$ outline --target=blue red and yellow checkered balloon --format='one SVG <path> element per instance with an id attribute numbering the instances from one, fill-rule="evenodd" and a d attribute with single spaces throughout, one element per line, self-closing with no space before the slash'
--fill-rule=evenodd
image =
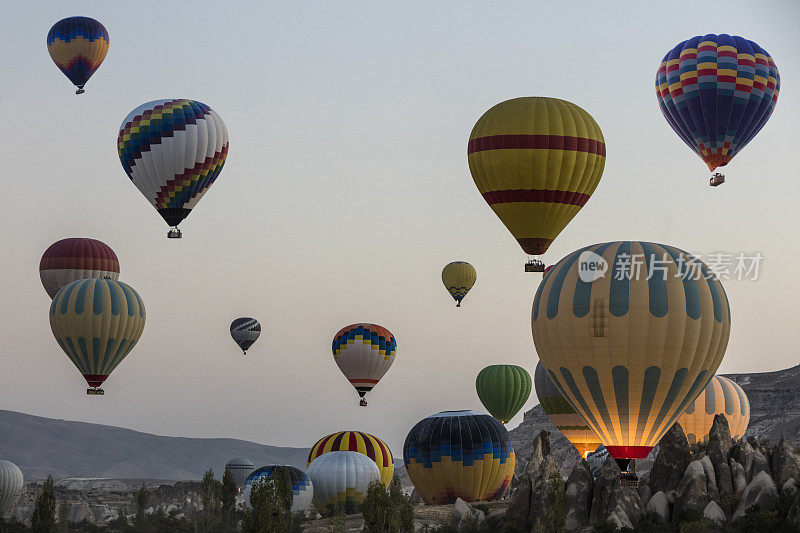
<path id="1" fill-rule="evenodd" d="M 58 21 L 50 30 L 47 37 L 48 51 L 52 59 L 59 68 L 78 89 L 77 94 L 82 93 L 85 84 L 98 68 L 106 56 L 110 42 L 107 30 L 99 21 L 86 17 L 71 17 Z"/>
<path id="2" fill-rule="evenodd" d="M 656 74 L 656 94 L 662 112 L 670 126 L 689 147 L 698 154 L 712 171 L 727 164 L 764 126 L 774 110 L 780 89 L 780 77 L 775 63 L 768 53 L 753 41 L 737 36 L 708 34 L 704 36 L 697 36 L 680 43 L 666 54 Z"/>

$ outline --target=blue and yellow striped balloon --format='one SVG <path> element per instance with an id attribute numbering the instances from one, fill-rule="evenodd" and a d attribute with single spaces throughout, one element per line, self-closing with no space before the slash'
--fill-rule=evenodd
<path id="1" fill-rule="evenodd" d="M 90 387 L 97 388 L 131 351 L 143 332 L 146 318 L 145 307 L 138 293 L 125 283 L 106 278 L 77 280 L 63 287 L 55 296 L 49 311 L 51 329 L 59 345 L 85 378 Z"/>
<path id="2" fill-rule="evenodd" d="M 703 262 L 676 247 L 645 242 L 621 241 L 588 246 L 566 256 L 547 273 L 535 295 L 532 311 L 532 333 L 538 355 L 549 376 L 564 396 L 597 435 L 610 454 L 624 466 L 627 459 L 643 458 L 710 381 L 725 355 L 730 331 L 730 310 L 724 287 Z"/>
<path id="3" fill-rule="evenodd" d="M 78 89 L 75 94 L 80 94 L 84 92 L 83 87 L 104 60 L 109 48 L 109 36 L 105 27 L 99 21 L 86 17 L 71 17 L 58 21 L 50 30 L 47 37 L 48 51 L 53 61 Z"/>

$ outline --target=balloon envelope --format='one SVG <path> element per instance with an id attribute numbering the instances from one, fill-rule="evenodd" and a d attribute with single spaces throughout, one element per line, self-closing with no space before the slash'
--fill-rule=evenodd
<path id="1" fill-rule="evenodd" d="M 261 480 L 265 480 L 272 479 L 279 470 L 286 470 L 288 473 L 293 495 L 292 512 L 304 511 L 310 508 L 313 500 L 314 487 L 311 479 L 306 473 L 291 465 L 266 465 L 251 472 L 246 481 L 245 486 L 243 491 L 245 504 L 250 508 L 251 506 L 250 500 L 253 484 Z"/>
<path id="2" fill-rule="evenodd" d="M 314 487 L 313 502 L 316 508 L 322 511 L 331 511 L 337 506 L 341 506 L 346 513 L 357 513 L 360 508 L 370 483 L 380 480 L 380 475 L 377 465 L 365 455 L 351 451 L 334 451 L 320 456 L 313 460 L 306 471 L 313 482 Z"/>
<path id="3" fill-rule="evenodd" d="M 708 441 L 710 431 L 716 414 L 723 414 L 728 422 L 731 435 L 735 441 L 743 437 L 750 420 L 750 407 L 748 398 L 742 388 L 735 382 L 722 376 L 714 376 L 708 383 L 695 401 L 691 403 L 677 421 L 683 429 L 690 444 Z"/>
<path id="4" fill-rule="evenodd" d="M 118 138 L 118 153 L 123 168 L 134 184 L 170 226 L 176 226 L 186 217 L 219 176 L 227 157 L 228 149 L 228 135 L 225 125 L 219 115 L 208 106 L 198 101 L 185 99 L 162 99 L 146 103 L 131 111 L 121 125 Z"/>
<path id="5" fill-rule="evenodd" d="M 371 390 L 386 373 L 394 361 L 396 353 L 397 344 L 392 334 L 385 328 L 376 324 L 358 323 L 344 327 L 333 337 L 332 350 L 335 361 L 341 371 L 357 391 L 362 398 Z"/>
<path id="6" fill-rule="evenodd" d="M 0 519 L 7 511 L 11 510 L 19 499 L 24 487 L 24 481 L 22 472 L 16 464 L 6 460 L 0 460 Z"/>
<path id="7" fill-rule="evenodd" d="M 226 464 L 225 469 L 230 471 L 236 483 L 237 489 L 241 492 L 250 473 L 252 473 L 255 468 L 253 463 L 251 460 L 244 458 L 233 458 Z"/>
<path id="8" fill-rule="evenodd" d="M 307 467 L 319 456 L 334 451 L 354 451 L 365 455 L 374 461 L 379 470 L 381 477 L 381 481 L 387 488 L 394 474 L 394 459 L 390 449 L 381 439 L 370 434 L 358 431 L 344 431 L 328 435 L 320 439 L 311 447 L 307 459 Z"/>
<path id="9" fill-rule="evenodd" d="M 446 289 L 457 303 L 459 307 L 463 299 L 475 283 L 477 275 L 474 267 L 469 263 L 462 261 L 456 261 L 448 264 L 443 268 L 442 275 L 442 280 Z"/>
<path id="10" fill-rule="evenodd" d="M 458 497 L 468 502 L 493 499 L 501 497 L 510 484 L 514 472 L 515 456 L 510 437 L 505 427 L 491 416 L 470 411 L 444 411 L 421 420 L 409 431 L 404 444 L 404 463 L 410 478 L 419 494 L 427 505 L 453 504 Z"/>
<path id="11" fill-rule="evenodd" d="M 476 378 L 476 388 L 479 398 L 490 414 L 504 424 L 510 420 L 523 406 L 529 397 L 532 387 L 530 374 L 524 368 L 514 365 L 490 365 L 483 369 Z"/>
<path id="12" fill-rule="evenodd" d="M 468 162 L 473 179 L 483 197 L 527 254 L 542 255 L 552 242 L 586 203 L 599 183 L 605 165 L 605 146 L 603 134 L 591 115 L 575 104 L 555 98 L 527 97 L 512 99 L 496 105 L 485 113 L 474 126 L 468 142 Z"/>
<path id="13" fill-rule="evenodd" d="M 109 279 L 82 279 L 68 284 L 57 293 L 51 305 L 49 314 L 51 329 L 59 345 L 85 378 L 90 387 L 99 387 L 108 376 L 132 350 L 143 332 L 146 317 L 144 304 L 136 291 L 125 283 Z"/>
<path id="14" fill-rule="evenodd" d="M 52 299 L 62 287 L 78 279 L 95 278 L 109 278 L 115 280 L 119 278 L 120 269 L 118 258 L 112 249 L 101 241 L 88 238 L 66 238 L 53 243 L 44 253 L 40 261 L 39 271 L 41 281 L 47 293 Z"/>
<path id="15" fill-rule="evenodd" d="M 260 336 L 261 326 L 257 319 L 246 317 L 242 317 L 234 320 L 230 326 L 230 334 L 233 339 L 245 353 Z"/>
<path id="16" fill-rule="evenodd" d="M 616 460 L 644 458 L 686 408 L 700 393 L 721 363 L 730 334 L 730 313 L 727 296 L 722 285 L 702 261 L 675 247 L 645 242 L 618 241 L 589 246 L 571 253 L 555 265 L 540 284 L 533 302 L 532 317 L 533 341 L 542 364 L 562 394 L 589 425 Z"/>
<path id="17" fill-rule="evenodd" d="M 595 450 L 601 445 L 600 440 L 583 419 L 563 396 L 557 387 L 549 377 L 542 364 L 538 361 L 534 375 L 534 384 L 542 409 L 556 427 L 576 449 L 582 457 Z"/>
<path id="18" fill-rule="evenodd" d="M 81 90 L 103 61 L 108 51 L 110 40 L 106 29 L 99 21 L 86 17 L 69 17 L 56 22 L 48 33 L 47 40 L 48 51 L 53 61 L 75 86 Z"/>
<path id="19" fill-rule="evenodd" d="M 708 34 L 704 36 L 697 36 L 682 42 L 666 54 L 656 74 L 656 94 L 662 113 L 671 127 L 686 144 L 704 160 L 710 170 L 726 165 L 763 127 L 771 115 L 776 104 L 780 87 L 780 77 L 776 65 L 767 52 L 754 42 L 738 36 Z"/>

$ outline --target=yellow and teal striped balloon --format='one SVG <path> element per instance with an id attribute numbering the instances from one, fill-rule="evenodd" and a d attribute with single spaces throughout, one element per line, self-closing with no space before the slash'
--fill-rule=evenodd
<path id="1" fill-rule="evenodd" d="M 50 321 L 51 329 L 59 345 L 85 378 L 90 387 L 97 388 L 131 351 L 143 332 L 146 318 L 145 307 L 138 293 L 125 283 L 106 278 L 75 280 L 64 287 L 56 294 L 50 308 Z"/>
<path id="2" fill-rule="evenodd" d="M 618 241 L 588 246 L 566 256 L 549 271 L 538 288 L 532 307 L 532 335 L 541 363 L 562 394 L 595 432 L 611 455 L 625 467 L 629 459 L 643 458 L 703 390 L 721 363 L 728 343 L 731 322 L 728 299 L 721 283 L 702 261 L 675 247 L 645 242 Z"/>
<path id="3" fill-rule="evenodd" d="M 442 271 L 442 279 L 444 286 L 457 303 L 456 307 L 460 307 L 461 302 L 466 295 L 475 283 L 477 276 L 475 268 L 469 263 L 462 261 L 457 261 L 447 264 Z"/>
<path id="4" fill-rule="evenodd" d="M 529 397 L 532 386 L 531 376 L 524 368 L 514 365 L 499 364 L 487 366 L 478 375 L 476 379 L 476 388 L 479 398 L 490 414 L 504 424 L 508 422 L 523 406 Z"/>
<path id="5" fill-rule="evenodd" d="M 728 422 L 731 436 L 736 440 L 743 437 L 750 420 L 750 405 L 746 393 L 737 383 L 723 376 L 714 376 L 694 402 L 687 408 L 677 421 L 683 429 L 690 444 L 708 441 L 711 428 L 716 414 L 723 414 Z"/>

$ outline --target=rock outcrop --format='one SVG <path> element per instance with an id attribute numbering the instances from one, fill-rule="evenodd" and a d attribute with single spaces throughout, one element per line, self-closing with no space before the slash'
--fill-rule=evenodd
<path id="1" fill-rule="evenodd" d="M 733 516 L 734 521 L 744 515 L 747 509 L 754 505 L 758 505 L 760 508 L 770 510 L 776 506 L 778 499 L 778 493 L 774 482 L 767 472 L 762 471 L 758 473 L 748 485 L 744 491 L 738 506 Z"/>
<path id="2" fill-rule="evenodd" d="M 710 501 L 703 511 L 703 516 L 711 519 L 715 521 L 720 524 L 724 524 L 726 520 L 725 514 L 719 505 L 714 501 Z"/>
<path id="3" fill-rule="evenodd" d="M 659 442 L 660 450 L 650 471 L 650 478 L 649 483 L 652 494 L 659 491 L 666 492 L 672 490 L 676 490 L 690 461 L 689 443 L 680 424 L 674 424 Z"/>
<path id="4" fill-rule="evenodd" d="M 712 464 L 716 477 L 716 483 L 720 498 L 729 498 L 733 496 L 734 491 L 730 467 L 728 463 L 728 458 L 733 446 L 727 419 L 724 415 L 719 414 L 715 416 L 709 435 L 709 438 L 706 449 L 706 453 Z"/>
<path id="5" fill-rule="evenodd" d="M 646 506 L 646 511 L 652 511 L 659 515 L 663 520 L 668 521 L 670 520 L 670 503 L 668 498 L 663 491 L 657 491 L 650 499 Z"/>
<path id="6" fill-rule="evenodd" d="M 566 519 L 565 526 L 567 531 L 579 531 L 589 525 L 590 516 L 594 484 L 594 480 L 588 462 L 582 460 L 575 465 L 566 483 L 565 496 L 565 509 Z"/>
<path id="7" fill-rule="evenodd" d="M 673 512 L 673 516 L 680 516 L 684 513 L 693 511 L 702 512 L 708 504 L 710 500 L 708 490 L 708 481 L 704 467 L 700 460 L 694 460 L 688 466 L 679 484 Z"/>
<path id="8" fill-rule="evenodd" d="M 506 518 L 507 522 L 515 525 L 526 531 L 530 529 L 537 519 L 544 520 L 547 514 L 549 502 L 548 491 L 551 478 L 557 476 L 559 483 L 563 483 L 559 468 L 550 445 L 549 435 L 547 431 L 542 430 L 534 440 L 532 452 L 524 472 L 520 477 L 518 486 L 511 499 Z"/>
<path id="9" fill-rule="evenodd" d="M 788 479 L 800 479 L 800 460 L 791 450 L 783 435 L 778 444 L 773 450 L 770 457 L 770 466 L 773 479 L 778 486 L 782 486 Z"/>

